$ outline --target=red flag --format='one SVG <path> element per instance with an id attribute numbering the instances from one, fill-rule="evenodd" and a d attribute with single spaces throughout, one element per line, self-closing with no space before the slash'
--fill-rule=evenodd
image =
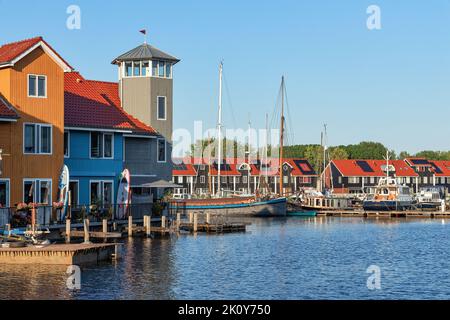
<path id="1" fill-rule="evenodd" d="M 142 29 L 144 30 L 140 30 L 139 32 L 145 35 L 146 35 L 146 29 Z"/>

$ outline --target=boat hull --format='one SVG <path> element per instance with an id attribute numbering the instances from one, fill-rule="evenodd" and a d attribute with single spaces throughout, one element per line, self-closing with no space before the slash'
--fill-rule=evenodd
<path id="1" fill-rule="evenodd" d="M 394 201 L 396 200 L 390 201 L 391 200 L 387 201 L 364 201 L 363 204 L 363 209 L 366 211 L 402 211 L 411 209 L 412 205 L 412 202 L 408 201 Z"/>
<path id="2" fill-rule="evenodd" d="M 312 211 L 304 210 L 306 211 L 289 212 L 288 211 L 287 216 L 298 217 L 315 217 L 317 216 L 317 212 L 316 211 Z"/>
<path id="3" fill-rule="evenodd" d="M 287 204 L 286 198 L 281 198 L 272 200 L 256 202 L 242 203 L 236 203 L 216 204 L 212 201 L 210 204 L 206 203 L 198 204 L 187 202 L 185 208 L 187 213 L 212 214 L 217 214 L 229 216 L 241 216 L 264 217 L 282 217 L 286 216 Z"/>

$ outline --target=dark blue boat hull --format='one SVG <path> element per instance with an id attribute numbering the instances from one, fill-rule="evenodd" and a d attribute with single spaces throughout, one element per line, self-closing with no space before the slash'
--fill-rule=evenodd
<path id="1" fill-rule="evenodd" d="M 411 209 L 412 205 L 412 202 L 406 201 L 364 201 L 363 204 L 363 209 L 366 211 L 402 211 Z"/>

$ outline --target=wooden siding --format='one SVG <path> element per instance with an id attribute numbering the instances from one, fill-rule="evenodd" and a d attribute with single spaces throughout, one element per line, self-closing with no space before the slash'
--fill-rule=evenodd
<path id="1" fill-rule="evenodd" d="M 16 123 L 0 125 L 0 148 L 4 149 L 3 173 L 0 178 L 10 178 L 10 200 L 12 206 L 23 200 L 23 179 L 28 178 L 33 179 L 37 178 L 52 179 L 52 200 L 56 202 L 59 176 L 63 163 L 64 110 L 64 73 L 61 67 L 48 55 L 42 49 L 38 48 L 21 60 L 12 68 L 7 69 L 10 75 L 3 69 L 0 73 L 0 89 L 2 93 L 17 109 L 21 117 Z M 52 125 L 52 155 L 23 155 L 23 134 L 24 126 L 26 122 L 35 123 L 46 123 Z M 47 79 L 47 98 L 28 98 L 28 86 L 27 82 L 28 74 L 46 75 Z"/>

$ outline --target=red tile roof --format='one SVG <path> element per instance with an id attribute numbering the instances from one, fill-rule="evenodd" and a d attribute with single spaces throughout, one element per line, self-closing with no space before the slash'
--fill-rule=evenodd
<path id="1" fill-rule="evenodd" d="M 7 64 L 11 62 L 25 52 L 30 49 L 37 44 L 41 42 L 46 45 L 50 49 L 51 49 L 56 56 L 60 59 L 71 69 L 73 69 L 45 40 L 44 40 L 41 36 L 32 38 L 11 43 L 0 45 L 0 65 Z"/>
<path id="2" fill-rule="evenodd" d="M 386 165 L 386 160 L 332 160 L 333 163 L 343 176 L 368 177 L 382 177 L 386 175 L 386 172 L 381 168 Z M 394 166 L 396 176 L 401 177 L 415 177 L 419 175 L 404 161 L 402 160 L 392 160 L 388 163 Z M 368 166 L 372 169 L 372 172 L 364 171 L 363 168 L 358 165 L 357 161 L 362 161 L 366 162 Z"/>
<path id="3" fill-rule="evenodd" d="M 197 176 L 197 173 L 194 166 L 190 161 L 189 159 L 174 159 L 173 162 L 173 166 L 172 175 L 175 176 Z"/>
<path id="4" fill-rule="evenodd" d="M 429 164 L 433 165 L 435 174 L 438 177 L 450 177 L 450 161 L 437 161 L 433 160 L 429 162 L 431 163 Z M 436 171 L 436 166 L 439 169 L 437 170 Z"/>
<path id="5" fill-rule="evenodd" d="M 6 119 L 11 120 L 20 118 L 17 112 L 13 106 L 0 94 L 0 119 Z"/>
<path id="6" fill-rule="evenodd" d="M 118 95 L 117 83 L 113 83 L 94 81 L 84 79 L 78 72 L 65 73 L 65 127 L 72 127 L 99 128 L 104 129 L 129 130 L 136 133 L 149 134 L 156 134 L 155 130 L 125 112 L 120 106 L 120 99 Z"/>

